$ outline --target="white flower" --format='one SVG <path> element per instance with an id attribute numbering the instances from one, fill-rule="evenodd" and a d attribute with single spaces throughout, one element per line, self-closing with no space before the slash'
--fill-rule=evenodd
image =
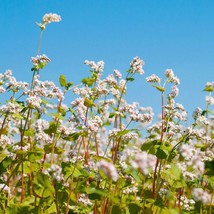
<path id="1" fill-rule="evenodd" d="M 111 179 L 115 182 L 118 180 L 119 176 L 117 171 L 114 165 L 111 163 L 104 160 L 101 160 L 101 161 L 97 163 L 97 167 L 104 172 L 104 173 L 107 177 Z"/>
<path id="2" fill-rule="evenodd" d="M 85 60 L 85 64 L 88 65 L 93 69 L 94 69 L 95 72 L 99 73 L 103 71 L 104 67 L 104 61 L 101 61 L 97 62 L 97 64 L 93 61 Z"/>
<path id="3" fill-rule="evenodd" d="M 135 57 L 131 63 L 130 62 L 130 66 L 133 71 L 134 74 L 135 72 L 141 74 L 141 75 L 144 74 L 144 70 L 142 68 L 144 64 L 144 61 L 139 58 L 140 57 Z"/>
<path id="4" fill-rule="evenodd" d="M 60 15 L 59 15 L 55 13 L 47 13 L 49 14 L 45 14 L 43 17 L 43 22 L 44 24 L 48 24 L 54 22 L 60 22 L 61 20 L 61 19 Z"/>
<path id="5" fill-rule="evenodd" d="M 205 101 L 206 99 L 206 103 L 210 105 L 214 105 L 214 97 L 210 96 L 206 96 Z"/>
<path id="6" fill-rule="evenodd" d="M 38 55 L 35 57 L 31 57 L 31 60 L 35 67 L 36 67 L 40 64 L 42 63 L 46 63 L 46 64 L 50 62 L 51 60 L 44 54 L 42 55 Z"/>
<path id="7" fill-rule="evenodd" d="M 166 77 L 171 79 L 172 78 L 174 77 L 174 73 L 172 69 L 166 69 L 165 74 Z"/>
<path id="8" fill-rule="evenodd" d="M 192 191 L 193 198 L 197 201 L 200 201 L 204 204 L 209 204 L 211 201 L 211 195 L 207 192 L 201 188 L 194 188 Z"/>
<path id="9" fill-rule="evenodd" d="M 122 75 L 119 71 L 115 69 L 114 72 L 114 76 L 117 78 L 121 78 L 122 76 Z"/>
<path id="10" fill-rule="evenodd" d="M 145 79 L 147 80 L 145 81 L 155 83 L 160 83 L 160 79 L 161 80 L 157 75 L 153 74 Z"/>

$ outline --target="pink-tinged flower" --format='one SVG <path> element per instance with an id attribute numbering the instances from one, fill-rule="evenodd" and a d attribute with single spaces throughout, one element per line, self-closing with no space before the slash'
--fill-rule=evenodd
<path id="1" fill-rule="evenodd" d="M 140 57 L 135 57 L 131 63 L 130 62 L 130 66 L 133 71 L 133 73 L 138 73 L 142 75 L 143 73 L 144 75 L 144 70 L 142 68 L 144 64 L 144 61 L 139 58 Z"/>
<path id="2" fill-rule="evenodd" d="M 146 78 L 147 83 L 148 82 L 155 83 L 160 83 L 160 79 L 161 80 L 157 75 L 153 74 L 152 75 Z"/>
<path id="3" fill-rule="evenodd" d="M 103 171 L 106 176 L 111 179 L 115 182 L 118 180 L 119 176 L 117 171 L 114 165 L 111 163 L 104 160 L 101 160 L 101 161 L 97 163 L 97 165 L 98 169 Z"/>
<path id="4" fill-rule="evenodd" d="M 90 68 L 92 68 L 95 72 L 99 73 L 103 71 L 104 67 L 104 63 L 105 65 L 104 61 L 99 61 L 96 63 L 93 61 L 85 60 L 85 64 L 90 66 Z"/>
<path id="5" fill-rule="evenodd" d="M 206 191 L 201 188 L 195 188 L 192 190 L 192 194 L 193 198 L 197 201 L 200 201 L 204 204 L 209 204 L 211 201 L 211 195 Z"/>
<path id="6" fill-rule="evenodd" d="M 44 67 L 44 65 L 48 64 L 51 60 L 44 54 L 42 55 L 38 55 L 35 57 L 31 57 L 31 60 L 34 65 L 38 70 L 39 66 L 41 66 L 41 68 Z"/>
<path id="7" fill-rule="evenodd" d="M 117 78 L 121 78 L 122 76 L 123 75 L 119 72 L 120 71 L 115 69 L 114 72 L 114 76 Z"/>
<path id="8" fill-rule="evenodd" d="M 172 78 L 174 77 L 174 73 L 172 69 L 166 69 L 165 74 L 166 77 L 171 79 Z"/>
<path id="9" fill-rule="evenodd" d="M 43 17 L 43 24 L 48 24 L 54 22 L 60 22 L 61 20 L 61 16 L 55 13 L 47 13 L 49 14 L 45 14 Z"/>

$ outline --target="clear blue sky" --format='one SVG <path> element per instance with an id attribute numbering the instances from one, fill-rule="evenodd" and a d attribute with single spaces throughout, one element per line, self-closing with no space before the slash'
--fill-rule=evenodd
<path id="1" fill-rule="evenodd" d="M 138 56 L 145 61 L 145 76 L 139 76 L 136 81 L 129 86 L 130 90 L 127 96 L 129 101 L 138 101 L 144 106 L 152 106 L 157 113 L 160 108 L 160 102 L 159 93 L 147 84 L 144 78 L 154 73 L 162 77 L 166 68 L 172 68 L 181 81 L 180 94 L 177 100 L 191 113 L 196 106 L 204 107 L 204 94 L 202 90 L 207 81 L 214 81 L 214 0 L 208 0 L 94 0 L 0 0 L 0 72 L 11 69 L 18 80 L 30 80 L 31 74 L 31 69 L 30 57 L 36 55 L 39 32 L 35 22 L 41 22 L 43 15 L 50 12 L 60 14 L 63 22 L 48 25 L 42 43 L 41 53 L 47 54 L 52 61 L 41 74 L 42 79 L 57 81 L 60 74 L 65 74 L 67 78 L 76 83 L 88 75 L 84 60 L 104 60 L 106 64 L 104 75 L 108 75 L 114 69 L 118 69 L 122 72 L 127 69 L 133 57 Z"/>

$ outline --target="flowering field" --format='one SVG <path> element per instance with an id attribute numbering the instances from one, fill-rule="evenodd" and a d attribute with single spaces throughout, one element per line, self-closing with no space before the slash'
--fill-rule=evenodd
<path id="1" fill-rule="evenodd" d="M 56 14 L 45 14 L 41 23 L 37 23 L 41 30 L 37 56 L 32 58 L 32 81 L 29 83 L 17 81 L 10 70 L 0 73 L 0 93 L 9 99 L 0 105 L 0 213 L 16 214 L 31 213 L 63 213 L 124 214 L 150 213 L 157 214 L 203 213 L 212 214 L 214 209 L 214 199 L 213 195 L 214 183 L 214 120 L 212 108 L 214 101 L 212 94 L 214 86 L 214 82 L 207 82 L 204 88 L 205 95 L 206 109 L 196 108 L 192 115 L 188 115 L 181 103 L 176 103 L 175 99 L 178 95 L 180 81 L 171 68 L 165 70 L 165 79 L 161 79 L 155 74 L 145 78 L 149 85 L 159 92 L 162 103 L 161 116 L 158 122 L 153 122 L 153 113 L 151 107 L 142 107 L 138 102 L 128 103 L 125 99 L 125 94 L 137 76 L 144 74 L 143 66 L 144 62 L 138 57 L 134 57 L 124 74 L 117 70 L 105 78 L 101 78 L 104 68 L 104 61 L 95 62 L 86 60 L 85 63 L 88 67 L 88 77 L 83 78 L 81 84 L 75 85 L 67 79 L 64 75 L 60 75 L 57 85 L 51 81 L 40 81 L 41 70 L 51 61 L 46 55 L 40 53 L 41 40 L 48 24 L 61 21 L 61 17 Z M 65 97 L 72 93 L 76 98 L 68 104 L 63 102 Z M 192 117 L 193 124 L 187 127 L 187 116 Z"/>

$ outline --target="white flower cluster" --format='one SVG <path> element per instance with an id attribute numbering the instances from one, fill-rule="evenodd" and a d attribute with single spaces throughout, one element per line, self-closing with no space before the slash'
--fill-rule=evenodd
<path id="1" fill-rule="evenodd" d="M 58 100 L 59 101 L 64 99 L 64 95 L 60 88 L 55 85 L 52 81 L 40 81 L 38 78 L 40 77 L 37 75 L 35 75 L 34 80 L 34 88 L 31 92 L 30 89 L 27 93 L 30 97 L 33 96 L 42 97 L 46 98 L 51 99 L 57 98 Z M 53 107 L 52 105 L 51 109 Z"/>
<path id="2" fill-rule="evenodd" d="M 71 102 L 71 104 L 72 108 L 76 108 L 76 111 L 77 115 L 72 115 L 70 119 L 73 121 L 78 122 L 76 123 L 80 122 L 79 119 L 79 118 L 83 121 L 81 122 L 85 122 L 86 118 L 86 112 L 87 108 L 84 104 L 84 98 L 80 98 L 80 97 Z"/>
<path id="3" fill-rule="evenodd" d="M 103 71 L 104 67 L 104 61 L 101 61 L 97 62 L 97 64 L 93 61 L 85 60 L 85 64 L 90 66 L 90 68 L 92 68 L 95 72 L 99 73 Z"/>
<path id="4" fill-rule="evenodd" d="M 101 118 L 97 115 L 95 117 L 88 120 L 88 125 L 87 125 L 90 131 L 95 132 L 97 132 L 100 126 L 101 127 L 103 123 L 103 122 Z"/>
<path id="5" fill-rule="evenodd" d="M 115 69 L 114 72 L 114 76 L 119 79 L 123 76 L 122 75 L 119 70 Z"/>
<path id="6" fill-rule="evenodd" d="M 93 205 L 92 202 L 91 202 L 86 194 L 81 194 L 79 197 L 77 202 L 81 204 L 84 204 L 86 206 L 92 206 Z"/>
<path id="7" fill-rule="evenodd" d="M 61 16 L 55 13 L 47 13 L 49 14 L 45 14 L 43 17 L 43 24 L 48 24 L 54 22 L 60 22 L 61 20 Z"/>
<path id="8" fill-rule="evenodd" d="M 198 120 L 196 119 L 202 115 L 202 109 L 198 107 L 194 110 L 194 111 L 192 115 L 193 119 L 196 120 Z"/>
<path id="9" fill-rule="evenodd" d="M 214 97 L 210 96 L 206 96 L 205 99 L 206 103 L 209 105 L 214 105 Z"/>
<path id="10" fill-rule="evenodd" d="M 180 84 L 180 82 L 179 78 L 175 76 L 173 70 L 171 69 L 166 69 L 165 74 L 165 75 L 169 80 L 170 82 L 175 84 L 176 85 Z"/>
<path id="11" fill-rule="evenodd" d="M 62 168 L 59 166 L 55 164 L 52 164 L 50 168 L 47 168 L 44 172 L 44 174 L 48 175 L 53 179 L 51 180 L 55 180 L 59 182 L 60 182 L 64 180 L 64 177 L 62 173 Z"/>
<path id="12" fill-rule="evenodd" d="M 0 112 L 3 113 L 14 114 L 18 114 L 20 113 L 22 109 L 20 105 L 16 102 L 10 101 L 12 102 L 8 102 L 7 104 L 0 106 Z"/>
<path id="13" fill-rule="evenodd" d="M 180 199 L 180 206 L 184 209 L 182 210 L 188 211 L 192 211 L 190 210 L 194 209 L 194 207 L 195 201 L 193 199 L 189 199 L 185 196 L 181 196 Z M 176 203 L 178 206 L 179 202 L 179 201 L 177 201 Z"/>
<path id="14" fill-rule="evenodd" d="M 206 191 L 201 188 L 194 188 L 192 191 L 192 195 L 195 200 L 196 201 L 200 201 L 204 204 L 209 204 L 211 201 L 211 195 Z"/>
<path id="15" fill-rule="evenodd" d="M 147 83 L 148 82 L 155 83 L 160 83 L 161 80 L 157 75 L 153 74 L 152 75 L 146 78 Z"/>
<path id="16" fill-rule="evenodd" d="M 154 156 L 150 154 L 147 154 L 146 152 L 143 152 L 139 153 L 135 154 L 135 155 L 131 161 L 130 159 L 130 164 L 131 164 L 133 168 L 139 168 L 141 172 L 145 175 L 148 175 L 150 170 L 152 170 L 154 167 L 156 163 L 157 158 Z"/>
<path id="17" fill-rule="evenodd" d="M 144 64 L 144 61 L 139 58 L 140 57 L 135 57 L 131 63 L 130 62 L 130 66 L 133 71 L 134 74 L 135 72 L 141 74 L 141 75 L 144 74 L 144 70 L 142 68 Z"/>
<path id="18" fill-rule="evenodd" d="M 27 104 L 29 107 L 34 107 L 32 108 L 40 109 L 40 106 L 42 101 L 40 97 L 36 96 L 28 96 L 30 97 L 26 98 Z"/>
<path id="19" fill-rule="evenodd" d="M 3 190 L 3 192 L 4 192 L 10 195 L 11 191 L 10 192 L 10 187 L 4 184 L 0 184 L 0 190 L 4 189 Z"/>
<path id="20" fill-rule="evenodd" d="M 118 180 L 119 176 L 117 171 L 114 165 L 114 164 L 111 163 L 104 160 L 102 160 L 98 162 L 97 165 L 98 169 L 103 171 L 106 176 L 107 177 L 111 179 L 115 182 Z"/>
<path id="21" fill-rule="evenodd" d="M 135 186 L 130 186 L 126 187 L 123 191 L 124 194 L 128 195 L 133 193 L 137 193 L 138 192 L 138 188 Z"/>
<path id="22" fill-rule="evenodd" d="M 43 63 L 47 64 L 48 63 L 51 61 L 45 54 L 41 55 L 37 55 L 36 57 L 31 57 L 31 61 L 34 65 L 36 68 L 39 64 Z"/>

